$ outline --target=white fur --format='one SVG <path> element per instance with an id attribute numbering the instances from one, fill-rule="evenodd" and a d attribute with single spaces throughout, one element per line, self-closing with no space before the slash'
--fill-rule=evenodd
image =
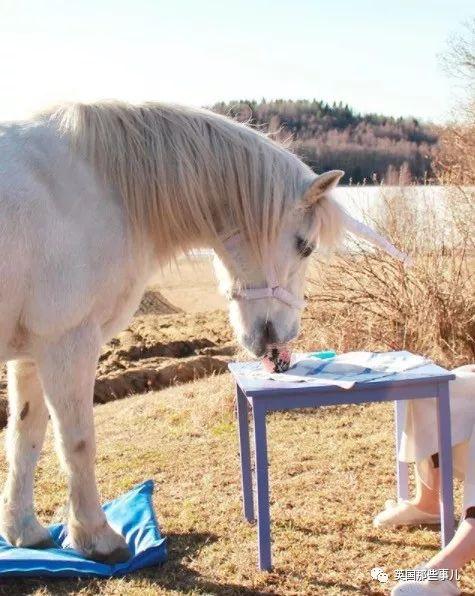
<path id="1" fill-rule="evenodd" d="M 342 229 L 340 208 L 325 193 L 318 192 L 318 201 L 305 201 L 301 198 L 321 183 L 296 157 L 257 132 L 209 112 L 152 104 L 137 106 L 113 103 L 65 106 L 27 122 L 6 124 L 0 130 L 0 360 L 9 361 L 9 394 L 11 411 L 6 440 L 9 471 L 2 504 L 0 532 L 16 545 L 32 545 L 48 537 L 34 515 L 32 493 L 33 475 L 49 412 L 54 426 L 58 451 L 70 481 L 70 534 L 72 545 L 93 558 L 107 556 L 126 544 L 107 524 L 100 506 L 94 473 L 93 385 L 100 346 L 125 326 L 136 309 L 148 281 L 160 264 L 184 250 L 205 245 L 214 248 L 221 259 L 222 285 L 238 283 L 255 287 L 264 282 L 265 259 L 272 258 L 281 284 L 296 295 L 303 293 L 305 262 L 296 252 L 295 235 L 328 244 L 337 240 Z M 279 342 L 297 335 L 299 313 L 270 298 L 253 303 L 231 302 L 231 319 L 242 342 L 252 349 L 258 344 L 263 322 L 272 319 Z M 222 234 L 238 227 L 243 234 L 242 259 L 245 265 L 238 274 L 219 241 Z"/>

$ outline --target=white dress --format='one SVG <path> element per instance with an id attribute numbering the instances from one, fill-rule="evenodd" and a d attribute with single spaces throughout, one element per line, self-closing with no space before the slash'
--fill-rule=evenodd
<path id="1" fill-rule="evenodd" d="M 451 431 L 452 435 L 454 474 L 457 478 L 464 480 L 464 510 L 475 505 L 475 365 L 466 365 L 451 371 L 456 375 L 456 379 L 450 382 Z M 437 411 L 435 399 L 421 399 L 405 402 L 406 406 L 405 425 L 399 455 L 399 460 L 407 462 L 416 462 L 422 481 L 429 485 L 428 471 L 432 464 L 430 456 L 438 452 Z"/>

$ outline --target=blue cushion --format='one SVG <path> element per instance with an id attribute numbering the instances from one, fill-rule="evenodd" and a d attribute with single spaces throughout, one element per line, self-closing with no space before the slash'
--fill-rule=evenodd
<path id="1" fill-rule="evenodd" d="M 49 530 L 58 547 L 42 550 L 12 547 L 0 536 L 0 576 L 102 577 L 120 576 L 142 568 L 159 564 L 165 561 L 167 557 L 166 539 L 161 536 L 152 505 L 153 481 L 149 480 L 140 484 L 124 495 L 104 505 L 104 510 L 109 521 L 116 531 L 121 531 L 133 556 L 127 562 L 113 565 L 104 564 L 85 559 L 82 555 L 70 548 L 62 547 L 66 538 L 66 526 L 59 524 L 50 526 Z"/>

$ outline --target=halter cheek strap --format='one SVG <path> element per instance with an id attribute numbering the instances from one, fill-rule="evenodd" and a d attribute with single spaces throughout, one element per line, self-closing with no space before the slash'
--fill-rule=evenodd
<path id="1" fill-rule="evenodd" d="M 292 308 L 299 309 L 303 308 L 305 302 L 281 286 L 278 281 L 274 265 L 270 263 L 265 271 L 267 286 L 260 288 L 234 289 L 228 296 L 230 300 L 257 300 L 274 298 Z M 235 259 L 234 263 L 236 267 L 242 266 L 238 259 L 236 259 L 238 246 L 241 244 L 242 239 L 241 234 L 238 232 L 223 241 L 223 245 L 231 257 Z"/>

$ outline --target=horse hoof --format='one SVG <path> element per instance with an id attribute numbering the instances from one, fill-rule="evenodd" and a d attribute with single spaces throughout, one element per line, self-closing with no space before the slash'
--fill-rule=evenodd
<path id="1" fill-rule="evenodd" d="M 48 530 L 40 524 L 33 514 L 23 518 L 19 518 L 8 512 L 0 511 L 0 533 L 9 544 L 17 548 L 40 549 L 52 548 L 57 547 Z"/>
<path id="2" fill-rule="evenodd" d="M 123 563 L 129 560 L 131 556 L 130 550 L 126 547 L 118 547 L 108 554 L 96 552 L 91 553 L 88 557 L 94 561 L 110 565 L 114 565 L 116 564 Z"/>
<path id="3" fill-rule="evenodd" d="M 36 549 L 42 549 L 57 548 L 58 546 L 55 542 L 51 537 L 48 537 L 33 544 L 28 546 L 27 548 Z"/>

